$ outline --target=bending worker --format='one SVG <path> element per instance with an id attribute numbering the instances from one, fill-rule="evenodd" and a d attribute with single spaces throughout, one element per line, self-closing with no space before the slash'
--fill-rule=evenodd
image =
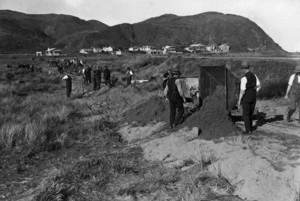
<path id="1" fill-rule="evenodd" d="M 261 87 L 260 82 L 256 75 L 250 71 L 250 66 L 247 61 L 243 61 L 241 66 L 242 70 L 245 74 L 241 79 L 240 89 L 240 93 L 238 103 L 238 107 L 239 109 L 242 104 L 244 122 L 245 126 L 245 132 L 243 133 L 250 134 L 251 134 L 253 130 L 252 126 L 253 118 L 253 114 L 255 109 L 256 101 L 256 97 L 257 93 Z"/>
<path id="2" fill-rule="evenodd" d="M 300 124 L 300 65 L 297 65 L 295 68 L 295 73 L 290 76 L 286 93 L 285 98 L 286 99 L 288 100 L 288 96 L 290 96 L 290 102 L 288 108 L 287 116 L 286 120 L 289 122 L 292 122 L 291 117 L 296 110 L 296 105 L 298 105 L 299 113 L 298 121 Z"/>
<path id="3" fill-rule="evenodd" d="M 170 122 L 170 127 L 171 129 L 181 123 L 183 114 L 184 112 L 184 108 L 183 103 L 185 103 L 186 102 L 181 85 L 181 83 L 179 79 L 180 75 L 180 71 L 173 71 L 171 76 L 167 82 L 166 87 L 164 91 L 164 96 L 168 99 L 170 107 L 170 114 L 169 118 Z"/>

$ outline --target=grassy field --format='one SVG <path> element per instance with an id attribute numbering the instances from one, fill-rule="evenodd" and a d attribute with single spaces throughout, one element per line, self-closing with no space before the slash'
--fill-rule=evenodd
<path id="1" fill-rule="evenodd" d="M 186 160 L 186 165 L 194 164 L 193 168 L 183 171 L 179 169 L 168 169 L 160 163 L 145 161 L 141 147 L 128 146 L 116 131 L 119 122 L 103 117 L 106 105 L 94 105 L 113 90 L 108 88 L 99 92 L 91 92 L 90 86 L 85 88 L 85 94 L 81 94 L 80 77 L 74 75 L 74 92 L 69 100 L 65 95 L 65 85 L 60 74 L 54 69 L 49 67 L 49 59 L 34 59 L 30 56 L 22 56 L 0 57 L 0 98 L 0 199 L 7 200 L 17 200 L 24 198 L 41 201 L 48 200 L 158 200 L 214 200 L 221 195 L 231 196 L 231 200 L 241 200 L 232 196 L 234 189 L 221 175 L 214 177 L 205 170 L 211 159 Z M 144 94 L 161 92 L 161 76 L 168 69 L 180 68 L 185 76 L 197 76 L 197 65 L 224 65 L 228 60 L 207 58 L 203 59 L 189 59 L 177 57 L 153 58 L 148 55 L 134 55 L 119 57 L 106 55 L 106 56 L 83 57 L 84 61 L 90 65 L 95 64 L 101 66 L 108 65 L 119 80 L 118 85 L 124 84 L 122 80 L 127 67 L 134 69 L 136 79 L 149 79 L 154 76 L 156 81 L 127 90 L 127 92 Z M 254 67 L 254 71 L 263 83 L 260 98 L 269 98 L 278 97 L 284 94 L 288 77 L 293 71 L 294 61 L 271 61 L 251 60 L 250 64 Z M 43 70 L 32 74 L 29 70 L 15 68 L 19 63 L 32 63 Z M 240 59 L 231 59 L 233 72 L 239 74 Z M 6 64 L 12 64 L 14 68 L 6 68 Z M 123 114 L 118 114 L 121 119 Z"/>

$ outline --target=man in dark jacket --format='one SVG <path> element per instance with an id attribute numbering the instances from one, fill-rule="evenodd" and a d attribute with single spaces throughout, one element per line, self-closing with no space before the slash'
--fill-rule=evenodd
<path id="1" fill-rule="evenodd" d="M 297 65 L 295 68 L 295 73 L 291 75 L 289 79 L 288 86 L 285 97 L 285 99 L 289 100 L 288 99 L 290 96 L 290 102 L 288 107 L 288 111 L 286 120 L 289 122 L 292 122 L 291 117 L 296 110 L 296 109 L 298 105 L 299 113 L 298 121 L 300 124 L 300 65 Z"/>
<path id="2" fill-rule="evenodd" d="M 102 75 L 102 68 L 98 66 L 97 69 L 97 89 L 100 89 L 101 85 Z"/>
<path id="3" fill-rule="evenodd" d="M 96 66 L 94 66 L 92 72 L 92 77 L 93 89 L 94 91 L 98 89 L 98 70 Z"/>
<path id="4" fill-rule="evenodd" d="M 243 115 L 245 127 L 245 132 L 243 133 L 250 134 L 251 134 L 253 130 L 252 126 L 253 118 L 253 114 L 255 109 L 257 92 L 260 88 L 260 82 L 256 75 L 250 71 L 250 66 L 247 61 L 243 61 L 242 64 L 241 68 L 245 75 L 242 77 L 240 87 L 240 93 L 238 103 L 238 107 L 239 109 L 241 105 L 243 110 Z"/>
<path id="5" fill-rule="evenodd" d="M 105 66 L 105 68 L 103 72 L 104 80 L 105 84 L 109 86 L 110 86 L 110 75 L 111 73 L 107 66 Z"/>
<path id="6" fill-rule="evenodd" d="M 63 78 L 64 81 L 65 79 L 66 83 L 66 96 L 69 98 L 71 94 L 72 88 L 72 79 L 70 75 L 71 74 L 66 74 Z"/>
<path id="7" fill-rule="evenodd" d="M 92 70 L 90 66 L 87 66 L 86 71 L 87 78 L 88 82 L 88 84 L 91 84 L 92 82 L 92 77 L 91 72 Z"/>
<path id="8" fill-rule="evenodd" d="M 164 91 L 165 98 L 166 97 L 169 102 L 170 108 L 170 117 L 169 115 L 170 127 L 171 129 L 181 123 L 183 114 L 184 114 L 184 108 L 183 103 L 187 102 L 186 101 L 183 92 L 180 79 L 178 79 L 180 76 L 180 71 L 174 71 L 173 70 L 172 75 L 168 80 Z"/>

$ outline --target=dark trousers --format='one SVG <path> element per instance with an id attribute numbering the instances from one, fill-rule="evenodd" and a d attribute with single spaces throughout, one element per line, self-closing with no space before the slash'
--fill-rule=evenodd
<path id="1" fill-rule="evenodd" d="M 66 90 L 66 96 L 69 98 L 71 94 L 72 88 L 72 86 L 71 85 L 67 85 Z"/>
<path id="2" fill-rule="evenodd" d="M 128 87 L 131 83 L 132 78 L 133 77 L 129 76 L 127 78 L 127 85 Z"/>
<path id="3" fill-rule="evenodd" d="M 298 106 L 299 109 L 299 115 L 298 120 L 300 124 L 300 95 L 299 95 L 295 93 L 290 93 L 290 102 L 288 107 L 289 111 L 288 112 L 288 116 L 287 118 L 289 121 L 291 117 L 296 110 Z"/>
<path id="4" fill-rule="evenodd" d="M 247 100 L 242 100 L 243 117 L 244 118 L 245 130 L 247 132 L 252 132 L 253 117 L 254 109 L 255 111 L 256 100 L 249 100 L 245 99 Z"/>
<path id="5" fill-rule="evenodd" d="M 170 108 L 170 116 L 169 118 L 170 122 L 170 126 L 172 127 L 178 125 L 180 122 L 181 124 L 182 117 L 184 113 L 184 109 L 183 102 L 181 101 L 173 101 L 169 100 Z"/>
<path id="6" fill-rule="evenodd" d="M 94 91 L 98 89 L 98 85 L 97 80 L 96 78 L 93 78 L 93 89 Z"/>
<path id="7" fill-rule="evenodd" d="M 104 82 L 106 83 L 104 84 L 110 86 L 110 78 L 105 78 Z"/>

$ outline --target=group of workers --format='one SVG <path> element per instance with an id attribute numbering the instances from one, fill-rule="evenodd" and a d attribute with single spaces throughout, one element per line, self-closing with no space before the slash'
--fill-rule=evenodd
<path id="1" fill-rule="evenodd" d="M 110 87 L 111 85 L 111 72 L 106 65 L 104 68 L 104 70 L 102 70 L 102 68 L 95 66 L 92 68 L 86 65 L 81 71 L 84 81 L 83 81 L 85 85 L 93 84 L 93 89 L 94 91 L 100 89 L 102 77 L 102 73 L 103 74 L 104 84 Z M 69 97 L 70 97 L 72 89 L 72 78 L 69 72 L 63 78 L 66 82 L 66 96 Z"/>
<path id="2" fill-rule="evenodd" d="M 103 77 L 105 85 L 111 86 L 111 80 L 110 82 L 111 73 L 107 66 L 104 67 L 104 70 L 101 69 L 103 68 L 96 66 L 95 66 L 92 68 L 88 66 L 86 66 L 82 69 L 82 73 L 84 80 L 84 84 L 87 85 L 92 83 L 93 85 L 93 89 L 94 91 L 100 89 L 102 78 L 102 74 L 103 76 Z"/>
<path id="3" fill-rule="evenodd" d="M 242 109 L 245 129 L 243 133 L 247 134 L 251 134 L 254 130 L 253 125 L 253 116 L 255 108 L 257 97 L 257 92 L 260 90 L 261 86 L 260 82 L 257 76 L 250 70 L 250 66 L 247 61 L 243 61 L 241 65 L 241 69 L 244 75 L 241 79 L 240 86 L 240 91 L 237 106 Z M 184 103 L 186 102 L 179 78 L 181 74 L 177 69 L 176 71 L 170 71 L 166 72 L 163 76 L 163 81 L 164 95 L 169 103 L 170 109 L 170 117 L 169 115 L 170 128 L 172 129 L 183 121 L 184 107 Z M 286 92 L 285 99 L 290 99 L 286 119 L 288 122 L 292 122 L 291 117 L 295 111 L 298 105 L 299 115 L 298 120 L 300 124 L 300 64 L 295 67 L 294 73 L 290 76 Z"/>

